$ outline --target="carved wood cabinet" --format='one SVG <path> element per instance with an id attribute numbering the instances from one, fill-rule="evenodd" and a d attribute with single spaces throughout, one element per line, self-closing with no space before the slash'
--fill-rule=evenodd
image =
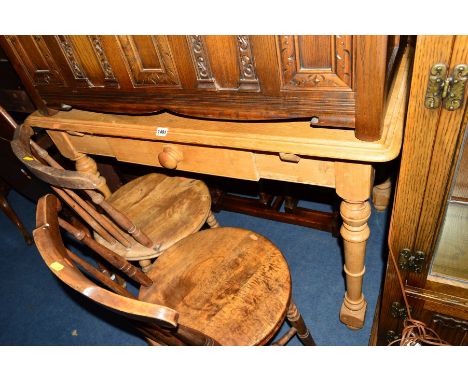
<path id="1" fill-rule="evenodd" d="M 47 114 L 51 109 L 62 110 L 69 106 L 92 111 L 134 114 L 155 112 L 164 109 L 189 116 L 234 120 L 309 119 L 313 125 L 355 129 L 356 138 L 373 142 L 381 137 L 383 116 L 388 88 L 392 76 L 394 63 L 399 51 L 400 39 L 394 36 L 232 36 L 118 36 L 69 36 L 1 36 L 0 43 L 31 94 L 38 108 Z"/>
<path id="2" fill-rule="evenodd" d="M 418 36 L 400 170 L 390 227 L 389 240 L 390 256 L 394 256 L 401 275 L 413 318 L 424 322 L 452 345 L 468 345 L 468 119 L 467 92 L 461 100 L 462 107 L 457 110 L 446 108 L 427 108 L 425 101 L 431 68 L 437 64 L 445 64 L 450 73 L 461 64 L 468 64 L 468 36 Z M 401 335 L 406 311 L 394 264 L 389 256 L 380 313 L 377 344 L 384 345 Z"/>

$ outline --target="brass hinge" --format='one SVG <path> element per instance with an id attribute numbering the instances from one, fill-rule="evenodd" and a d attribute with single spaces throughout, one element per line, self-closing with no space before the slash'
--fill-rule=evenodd
<path id="1" fill-rule="evenodd" d="M 421 273 L 425 262 L 425 253 L 421 251 L 412 252 L 408 249 L 404 249 L 400 251 L 398 261 L 399 268 L 406 271 L 418 273 Z"/>
<path id="2" fill-rule="evenodd" d="M 463 103 L 465 87 L 468 77 L 468 65 L 464 64 L 456 65 L 450 77 L 447 77 L 448 67 L 444 64 L 440 63 L 435 65 L 431 69 L 426 93 L 425 100 L 425 107 L 431 109 L 437 109 L 442 103 L 444 108 L 451 111 L 459 109 Z"/>

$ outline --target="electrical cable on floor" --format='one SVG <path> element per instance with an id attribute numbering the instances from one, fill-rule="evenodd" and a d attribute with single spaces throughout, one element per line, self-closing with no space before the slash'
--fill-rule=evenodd
<path id="1" fill-rule="evenodd" d="M 420 346 L 425 345 L 446 346 L 450 346 L 449 343 L 441 339 L 435 331 L 422 322 L 412 318 L 401 274 L 400 274 L 396 260 L 392 250 L 390 248 L 390 256 L 394 265 L 399 283 L 402 293 L 407 313 L 407 318 L 404 320 L 401 338 L 391 341 L 388 346 L 399 344 L 399 346 Z"/>

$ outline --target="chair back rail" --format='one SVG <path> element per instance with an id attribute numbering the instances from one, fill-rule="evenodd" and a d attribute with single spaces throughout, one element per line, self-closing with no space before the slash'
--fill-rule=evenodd
<path id="1" fill-rule="evenodd" d="M 35 158 L 30 149 L 30 139 L 33 134 L 33 130 L 29 126 L 21 125 L 15 129 L 14 137 L 11 143 L 12 150 L 18 159 L 35 175 L 40 179 L 47 183 L 55 186 L 76 189 L 97 189 L 102 182 L 100 178 L 92 174 L 87 174 L 61 169 L 53 168 L 43 164 Z"/>
<path id="2" fill-rule="evenodd" d="M 60 203 L 56 196 L 49 194 L 41 198 L 38 203 L 36 217 L 36 228 L 33 232 L 35 242 L 43 259 L 51 271 L 63 282 L 75 290 L 96 302 L 127 317 L 142 323 L 160 326 L 164 328 L 176 328 L 178 324 L 178 312 L 165 306 L 143 302 L 132 297 L 124 296 L 114 293 L 97 285 L 85 276 L 72 261 L 73 257 L 67 252 L 60 235 L 58 211 L 60 207 Z"/>

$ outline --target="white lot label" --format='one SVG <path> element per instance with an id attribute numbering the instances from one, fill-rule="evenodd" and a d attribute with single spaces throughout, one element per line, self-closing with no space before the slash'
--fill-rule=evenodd
<path id="1" fill-rule="evenodd" d="M 167 128 L 158 127 L 156 131 L 156 135 L 159 136 L 166 136 L 168 133 L 169 129 Z"/>

